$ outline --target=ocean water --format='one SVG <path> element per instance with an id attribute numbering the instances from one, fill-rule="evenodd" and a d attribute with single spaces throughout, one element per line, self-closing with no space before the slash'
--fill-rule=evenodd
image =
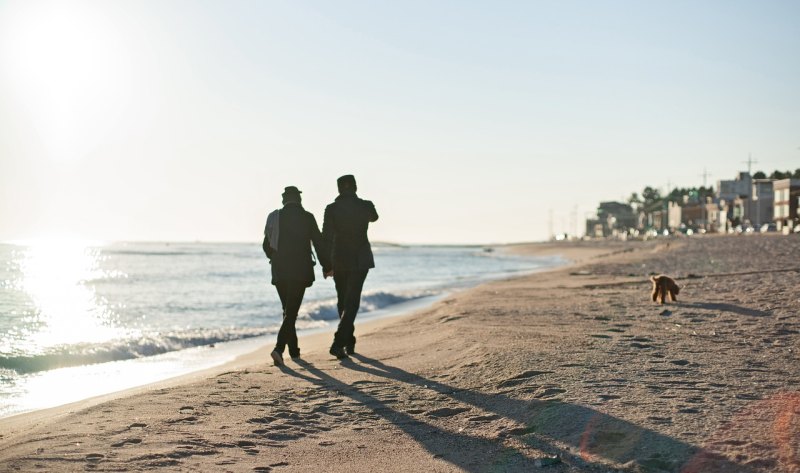
<path id="1" fill-rule="evenodd" d="M 270 281 L 269 265 L 258 243 L 121 243 L 99 244 L 65 242 L 28 245 L 0 244 L 0 416 L 57 405 L 135 386 L 223 363 L 273 341 L 282 320 L 279 298 Z M 563 263 L 558 257 L 539 258 L 519 256 L 477 247 L 445 247 L 375 245 L 376 268 L 368 274 L 357 322 L 397 308 L 416 307 L 443 294 L 488 280 L 520 274 Z M 321 279 L 319 266 L 317 282 L 307 290 L 297 325 L 299 332 L 335 327 L 338 320 L 333 281 Z"/>

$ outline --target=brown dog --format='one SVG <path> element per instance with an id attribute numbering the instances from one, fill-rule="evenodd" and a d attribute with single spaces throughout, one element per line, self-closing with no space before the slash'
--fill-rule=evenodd
<path id="1" fill-rule="evenodd" d="M 660 275 L 658 276 L 651 276 L 650 280 L 653 284 L 652 295 L 652 299 L 654 302 L 660 297 L 660 303 L 663 304 L 668 294 L 671 301 L 676 302 L 677 300 L 676 295 L 679 293 L 680 289 L 673 279 L 665 275 Z"/>

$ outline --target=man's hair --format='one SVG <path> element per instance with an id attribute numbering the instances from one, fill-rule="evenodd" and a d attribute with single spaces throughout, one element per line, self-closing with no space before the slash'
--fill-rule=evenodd
<path id="1" fill-rule="evenodd" d="M 355 192 L 357 189 L 356 181 L 353 175 L 345 175 L 337 178 L 337 185 L 339 193 L 350 192 Z"/>

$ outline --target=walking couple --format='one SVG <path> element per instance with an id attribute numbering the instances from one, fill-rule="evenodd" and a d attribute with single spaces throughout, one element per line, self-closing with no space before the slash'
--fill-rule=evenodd
<path id="1" fill-rule="evenodd" d="M 369 223 L 377 221 L 378 215 L 372 202 L 359 198 L 356 193 L 357 188 L 354 176 L 346 174 L 337 180 L 339 196 L 325 209 L 323 227 L 321 234 L 313 215 L 302 207 L 300 190 L 293 186 L 286 187 L 283 194 L 283 207 L 270 213 L 267 219 L 262 247 L 271 264 L 272 284 L 276 286 L 283 309 L 283 320 L 271 358 L 276 366 L 283 366 L 283 350 L 288 346 L 290 358 L 298 358 L 300 354 L 295 324 L 306 288 L 312 286 L 314 279 L 314 256 L 310 246 L 315 250 L 322 268 L 324 279 L 333 276 L 337 295 L 337 307 L 340 320 L 329 353 L 340 360 L 355 352 L 354 320 L 360 305 L 361 291 L 369 269 L 374 267 L 374 260 L 367 234 Z"/>

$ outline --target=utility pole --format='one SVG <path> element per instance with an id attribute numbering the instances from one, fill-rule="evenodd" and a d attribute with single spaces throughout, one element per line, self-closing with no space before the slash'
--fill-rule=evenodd
<path id="1" fill-rule="evenodd" d="M 578 237 L 577 236 L 577 217 L 578 209 L 576 204 L 573 208 L 572 212 L 570 213 L 572 232 L 572 238 Z"/>
<path id="2" fill-rule="evenodd" d="M 663 231 L 669 227 L 669 197 L 671 190 L 672 185 L 671 180 L 668 180 L 666 186 L 666 190 L 665 194 L 662 198 L 662 207 L 661 230 Z"/>
<path id="3" fill-rule="evenodd" d="M 742 162 L 748 164 L 748 174 L 752 174 L 751 172 L 752 164 L 757 163 L 759 162 L 754 160 L 753 161 L 752 156 L 750 152 L 748 155 L 748 160 L 744 162 Z"/>
<path id="4" fill-rule="evenodd" d="M 707 170 L 705 167 L 704 170 L 702 174 L 700 175 L 699 176 L 703 178 L 703 186 L 704 188 L 707 187 L 707 178 L 711 176 L 707 171 Z"/>
<path id="5" fill-rule="evenodd" d="M 707 221 L 706 196 L 698 194 L 699 202 L 701 206 L 701 215 L 702 225 L 703 229 L 707 231 L 710 228 Z M 703 188 L 706 189 L 707 187 L 707 179 L 710 175 L 705 167 L 702 175 L 701 173 L 701 177 L 703 177 Z"/>

